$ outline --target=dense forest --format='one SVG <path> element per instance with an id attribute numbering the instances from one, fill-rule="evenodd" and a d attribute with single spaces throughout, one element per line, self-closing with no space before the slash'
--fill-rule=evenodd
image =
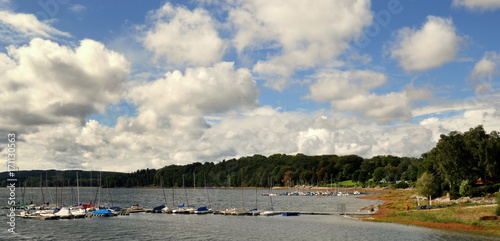
<path id="1" fill-rule="evenodd" d="M 390 156 L 377 156 L 370 158 L 365 158 L 355 155 L 338 156 L 334 155 L 327 155 L 309 156 L 302 154 L 289 155 L 283 154 L 274 154 L 270 156 L 256 155 L 221 161 L 217 163 L 207 162 L 203 163 L 197 162 L 186 165 L 171 165 L 158 169 L 145 169 L 130 173 L 107 173 L 103 176 L 101 185 L 112 187 L 183 187 L 201 187 L 205 186 L 214 187 L 257 187 L 305 185 L 312 186 L 327 186 L 348 181 L 362 187 L 387 186 L 391 185 L 396 188 L 404 188 L 415 185 L 420 176 L 433 176 L 432 180 L 436 187 L 435 194 L 439 195 L 448 192 L 453 196 L 479 196 L 499 191 L 500 171 L 500 134 L 495 131 L 487 134 L 481 125 L 462 133 L 456 131 L 441 135 L 436 147 L 418 158 Z M 73 170 L 71 174 L 60 174 L 48 179 L 50 185 L 62 185 L 66 182 L 71 185 L 74 181 L 75 175 Z M 94 172 L 94 182 L 89 176 L 90 172 L 80 175 L 81 185 L 86 186 L 90 184 L 97 185 L 98 172 Z M 44 184 L 47 180 L 46 173 L 38 173 L 26 179 L 38 185 L 41 177 Z"/>

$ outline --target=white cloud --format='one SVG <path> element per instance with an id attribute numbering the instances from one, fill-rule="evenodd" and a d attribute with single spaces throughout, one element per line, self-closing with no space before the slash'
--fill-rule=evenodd
<path id="1" fill-rule="evenodd" d="M 482 58 L 475 65 L 469 77 L 475 84 L 476 86 L 475 92 L 482 95 L 492 91 L 492 82 L 495 78 L 495 77 L 499 72 L 497 67 L 500 63 L 500 53 L 494 52 L 486 52 Z"/>
<path id="2" fill-rule="evenodd" d="M 190 141 L 198 139 L 202 136 L 204 131 L 210 126 L 202 116 L 210 114 L 220 114 L 250 109 L 254 108 L 258 105 L 257 101 L 258 91 L 256 83 L 248 69 L 234 69 L 233 63 L 223 62 L 210 67 L 187 68 L 184 73 L 176 71 L 166 73 L 165 77 L 154 81 L 140 84 L 131 88 L 128 93 L 128 97 L 137 107 L 138 117 L 129 119 L 123 118 L 119 120 L 117 126 L 126 131 L 134 131 L 138 132 L 151 131 L 161 128 L 171 130 L 170 135 L 176 136 L 179 140 Z"/>
<path id="3" fill-rule="evenodd" d="M 494 74 L 496 74 L 497 63 L 500 61 L 500 54 L 499 54 L 495 52 L 487 52 L 483 57 L 474 67 L 473 71 L 472 69 L 471 77 L 475 79 L 492 79 Z"/>
<path id="4" fill-rule="evenodd" d="M 407 28 L 399 29 L 397 39 L 391 49 L 391 57 L 398 60 L 400 65 L 407 71 L 422 71 L 438 67 L 455 59 L 455 57 L 459 49 L 460 37 L 457 35 L 456 30 L 451 19 L 432 16 L 428 16 L 425 24 L 419 30 Z"/>
<path id="5" fill-rule="evenodd" d="M 142 84 L 133 88 L 129 94 L 131 100 L 142 108 L 154 110 L 158 114 L 166 113 L 171 114 L 202 114 L 219 113 L 228 111 L 234 108 L 247 108 L 256 106 L 258 92 L 255 81 L 249 70 L 244 68 L 234 69 L 233 63 L 227 62 L 222 62 L 208 68 L 203 67 L 193 68 L 187 68 L 184 74 L 178 70 L 166 73 L 164 78 L 155 81 Z"/>
<path id="6" fill-rule="evenodd" d="M 493 11 L 499 9 L 500 9 L 500 1 L 498 0 L 453 0 L 453 1 L 452 5 L 456 7 L 464 7 L 470 10 L 477 11 Z"/>
<path id="7" fill-rule="evenodd" d="M 39 37 L 48 38 L 53 38 L 56 36 L 71 37 L 71 34 L 58 30 L 47 24 L 38 20 L 35 15 L 31 14 L 19 13 L 15 13 L 5 10 L 0 10 L 0 30 L 6 31 L 10 31 L 18 34 L 25 38 Z"/>
<path id="8" fill-rule="evenodd" d="M 0 60 L 3 64 L 0 68 L 0 77 L 2 81 L 0 88 L 0 103 L 10 103 L 0 110 L 0 129 L 21 131 L 26 128 L 47 124 L 54 124 L 66 122 L 71 122 L 75 119 L 81 122 L 87 116 L 96 111 L 104 111 L 107 104 L 117 102 L 121 97 L 121 85 L 128 75 L 129 65 L 125 58 L 120 54 L 107 50 L 102 43 L 91 40 L 82 40 L 77 48 L 73 49 L 65 46 L 61 46 L 51 41 L 36 38 L 30 41 L 29 45 L 17 48 L 13 46 L 8 46 L 8 56 L 0 52 Z"/>
<path id="9" fill-rule="evenodd" d="M 75 168 L 126 171 L 133 171 L 143 168 L 158 168 L 171 164 L 187 164 L 197 161 L 218 161 L 231 158 L 259 154 L 268 155 L 279 153 L 295 154 L 302 153 L 309 155 L 334 154 L 342 155 L 355 154 L 368 158 L 376 155 L 419 156 L 432 148 L 438 140 L 440 134 L 454 130 L 465 131 L 482 123 L 487 131 L 500 129 L 498 103 L 496 108 L 479 105 L 458 115 L 439 118 L 432 117 L 424 120 L 417 124 L 406 124 L 394 126 L 382 126 L 366 121 L 323 110 L 309 113 L 303 112 L 283 112 L 270 107 L 260 107 L 239 114 L 220 116 L 210 123 L 210 128 L 200 129 L 199 136 L 188 138 L 179 138 L 179 132 L 185 132 L 189 130 L 180 128 L 161 127 L 137 133 L 121 126 L 107 127 L 93 120 L 88 121 L 83 128 L 78 121 L 59 124 L 42 126 L 39 131 L 22 135 L 23 140 L 18 143 L 24 154 L 19 156 L 18 164 L 22 167 L 48 169 L 52 168 L 63 169 Z M 188 122 L 197 118 L 187 118 Z M 490 103 L 487 99 L 483 103 Z"/>
<path id="10" fill-rule="evenodd" d="M 222 59 L 224 51 L 224 41 L 219 37 L 215 27 L 214 21 L 206 10 L 198 8 L 192 11 L 183 7 L 173 7 L 170 3 L 166 3 L 163 7 L 151 13 L 150 17 L 152 26 L 147 31 L 143 41 L 144 46 L 155 53 L 156 58 L 165 58 L 167 62 L 176 66 L 191 66 L 195 65 L 208 66 Z"/>
<path id="11" fill-rule="evenodd" d="M 342 72 L 321 74 L 317 76 L 317 82 L 310 86 L 310 95 L 307 97 L 319 102 L 328 101 L 334 109 L 341 111 L 354 111 L 379 123 L 385 124 L 397 120 L 408 121 L 411 117 L 412 101 L 429 98 L 429 92 L 423 89 L 418 89 L 408 86 L 406 90 L 399 92 L 391 92 L 384 95 L 378 95 L 372 92 L 374 88 L 378 87 L 386 82 L 386 76 L 380 73 L 371 71 L 344 71 Z"/>
<path id="12" fill-rule="evenodd" d="M 252 70 L 266 77 L 267 85 L 277 89 L 282 89 L 286 84 L 285 79 L 290 76 L 297 70 L 306 69 L 322 65 L 331 61 L 346 49 L 350 40 L 361 33 L 362 29 L 371 23 L 372 15 L 369 1 L 362 0 L 356 1 L 316 1 L 314 5 L 309 2 L 284 0 L 278 1 L 270 1 L 261 0 L 257 1 L 244 1 L 229 12 L 229 20 L 235 27 L 237 31 L 233 39 L 233 43 L 239 53 L 243 53 L 247 49 L 257 50 L 266 49 L 271 53 L 266 59 L 257 61 Z"/>

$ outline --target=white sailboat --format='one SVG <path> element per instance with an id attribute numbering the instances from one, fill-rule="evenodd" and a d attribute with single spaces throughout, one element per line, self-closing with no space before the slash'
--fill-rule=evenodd
<path id="1" fill-rule="evenodd" d="M 77 206 L 75 207 L 70 208 L 70 211 L 74 218 L 82 218 L 86 217 L 87 211 L 86 213 L 86 209 L 81 207 L 80 199 L 79 180 L 78 171 L 76 171 L 76 176 L 77 194 Z"/>
<path id="2" fill-rule="evenodd" d="M 187 203 L 187 207 L 184 203 L 181 205 L 179 205 L 177 209 L 173 210 L 172 211 L 173 214 L 187 214 L 192 213 L 196 210 L 194 208 L 190 208 L 189 205 L 187 194 L 187 191 L 185 187 L 184 178 L 184 174 L 183 176 L 183 186 L 185 194 L 186 201 Z"/>
<path id="3" fill-rule="evenodd" d="M 213 213 L 213 210 L 206 206 L 200 206 L 192 213 L 197 214 L 204 214 Z M 210 197 L 208 191 L 206 181 L 206 175 L 204 175 L 205 190 L 206 192 L 208 203 L 207 205 L 211 205 L 210 201 Z"/>
<path id="4" fill-rule="evenodd" d="M 61 219 L 70 219 L 74 218 L 74 217 L 69 208 L 65 207 L 62 207 L 59 212 L 53 213 Z"/>

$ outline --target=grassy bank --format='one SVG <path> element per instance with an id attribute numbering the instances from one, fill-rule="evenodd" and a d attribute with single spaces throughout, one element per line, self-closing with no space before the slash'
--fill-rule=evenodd
<path id="1" fill-rule="evenodd" d="M 500 220 L 480 220 L 481 217 L 495 215 L 496 204 L 490 205 L 482 205 L 464 204 L 452 207 L 440 208 L 425 210 L 420 210 L 416 209 L 415 199 L 411 198 L 414 194 L 414 191 L 398 190 L 386 191 L 382 193 L 375 195 L 362 197 L 360 198 L 383 200 L 384 204 L 380 206 L 376 214 L 370 217 L 366 217 L 361 219 L 373 221 L 398 223 L 436 228 L 457 230 L 462 231 L 486 233 L 491 235 L 500 236 Z M 410 206 L 409 212 L 405 209 L 406 205 Z"/>

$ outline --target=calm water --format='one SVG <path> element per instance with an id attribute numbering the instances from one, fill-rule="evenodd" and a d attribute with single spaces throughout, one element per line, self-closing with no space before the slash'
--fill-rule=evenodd
<path id="1" fill-rule="evenodd" d="M 1 210 L 1 225 L 0 240 L 286 240 L 451 240 L 455 241 L 466 240 L 488 240 L 488 237 L 396 224 L 378 223 L 361 221 L 336 215 L 322 216 L 314 216 L 304 215 L 296 217 L 286 217 L 278 216 L 268 217 L 205 215 L 181 215 L 140 213 L 108 218 L 98 217 L 69 220 L 32 220 L 16 218 L 17 237 L 7 233 L 7 210 Z M 176 205 L 187 203 L 195 205 L 206 205 L 209 198 L 214 210 L 242 206 L 242 199 L 246 208 L 270 209 L 270 198 L 260 195 L 268 190 L 240 189 L 208 189 L 208 193 L 203 189 L 166 189 L 167 203 L 171 206 L 174 199 Z M 353 195 L 341 197 L 282 196 L 272 197 L 273 209 L 284 211 L 310 211 L 333 212 L 337 211 L 337 204 L 345 204 L 346 210 L 350 212 L 365 206 L 381 204 L 379 201 L 358 199 Z M 100 202 L 126 207 L 136 203 L 146 208 L 151 208 L 165 202 L 162 189 L 102 189 Z M 24 191 L 24 200 L 42 201 L 40 188 Z M 80 193 L 81 201 L 86 202 L 95 198 L 96 188 L 81 188 Z M 63 202 L 68 203 L 76 199 L 76 191 L 68 189 L 63 192 Z M 44 189 L 45 200 L 55 202 L 55 189 Z M 0 206 L 7 203 L 7 190 L 3 188 L 0 192 Z M 22 193 L 18 190 L 15 198 L 22 199 Z"/>

